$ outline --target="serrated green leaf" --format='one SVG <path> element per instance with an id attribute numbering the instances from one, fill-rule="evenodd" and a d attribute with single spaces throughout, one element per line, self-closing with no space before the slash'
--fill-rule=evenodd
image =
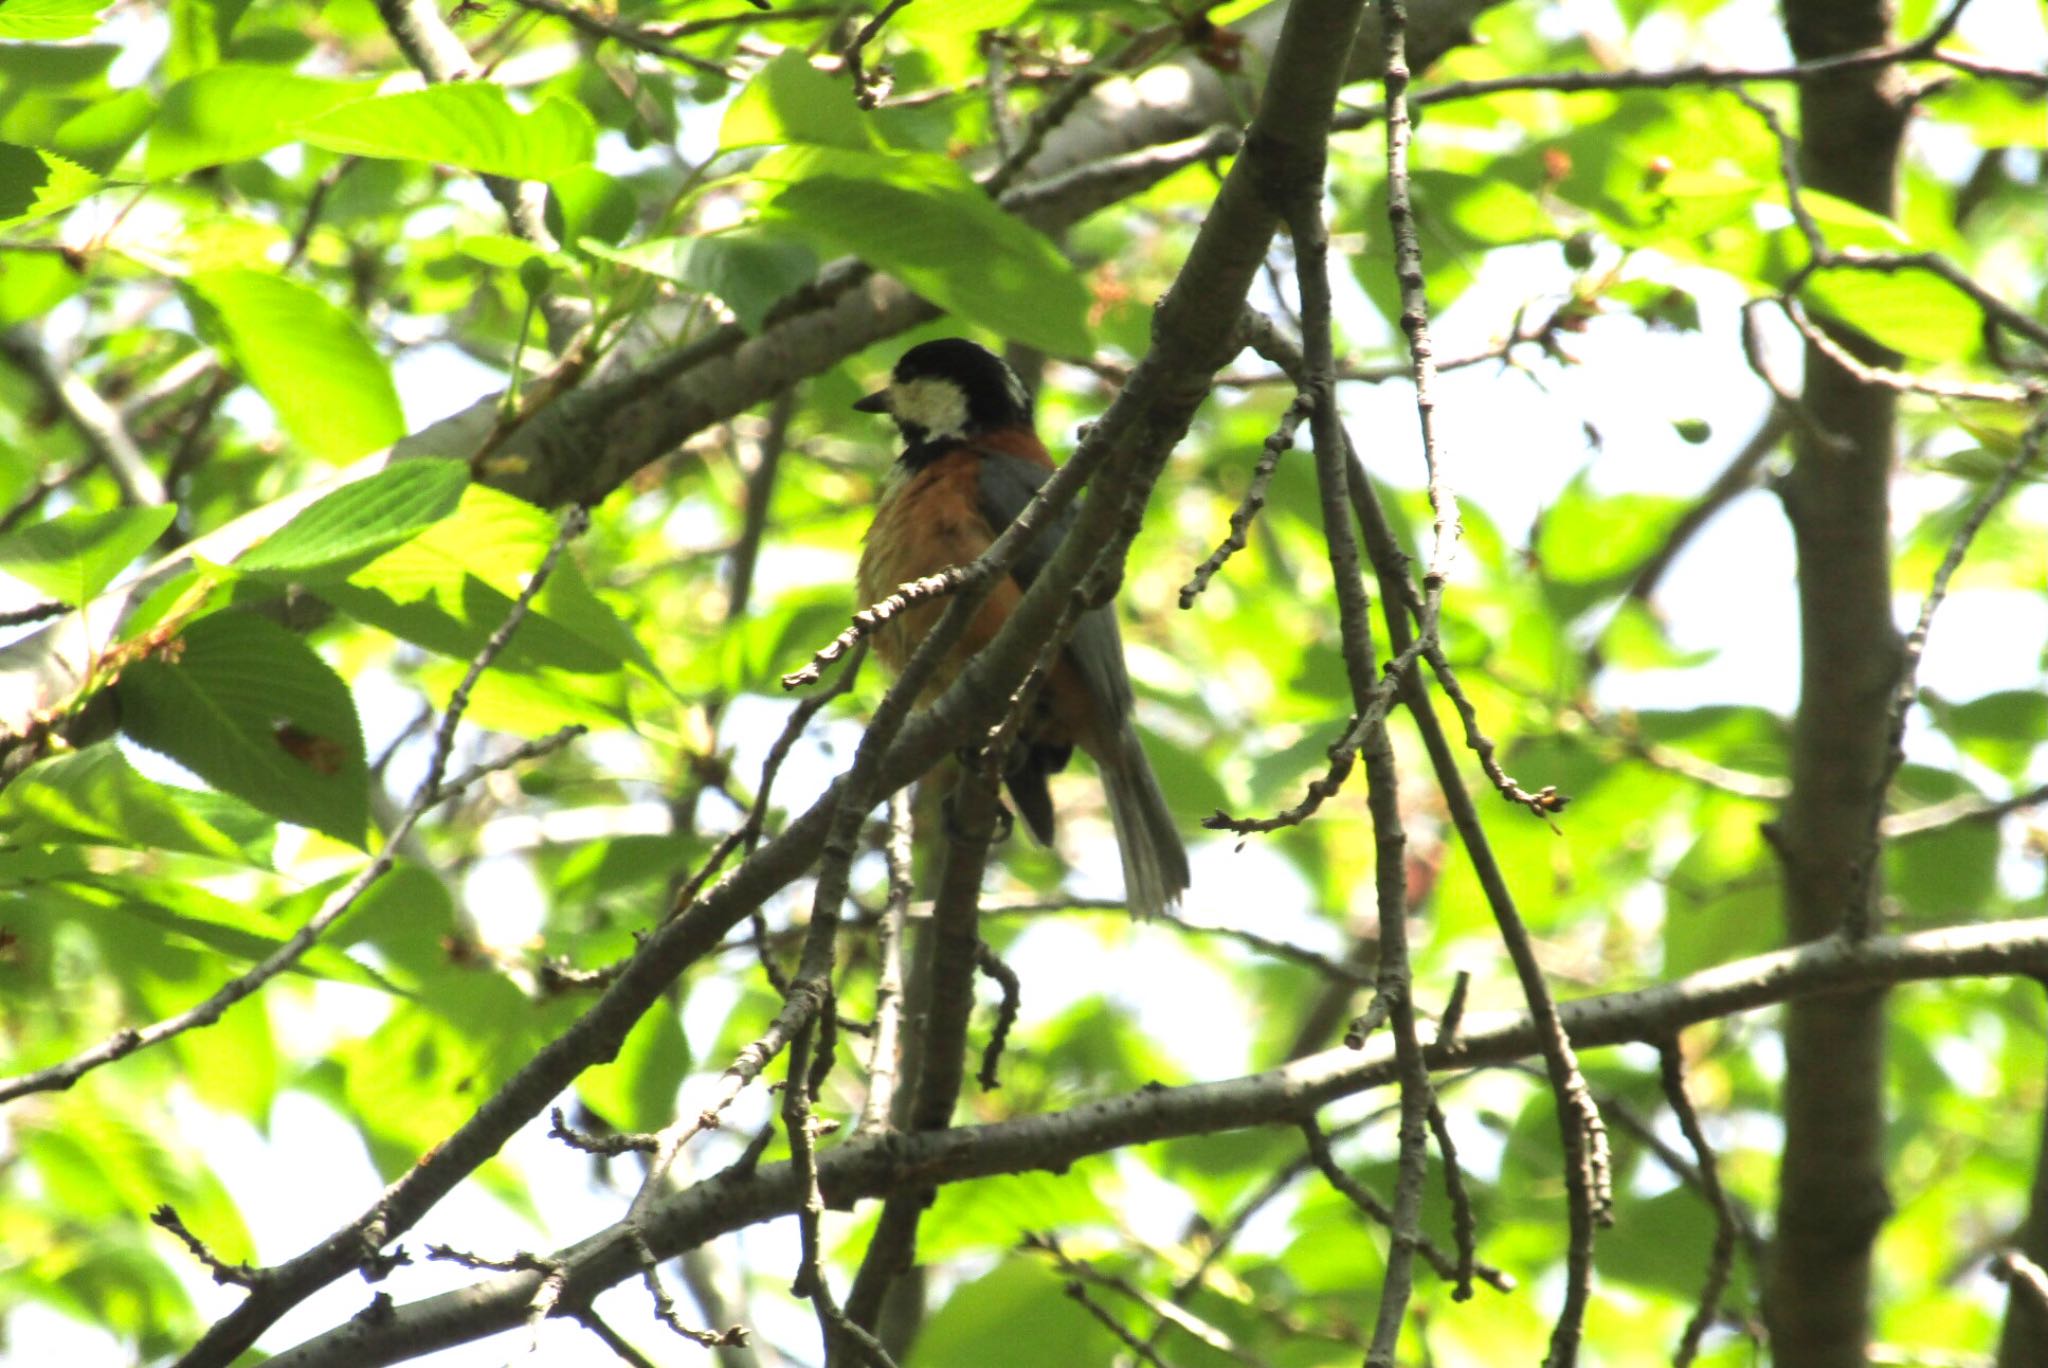
<path id="1" fill-rule="evenodd" d="M 340 104 L 362 101 L 371 88 L 367 83 L 334 81 L 302 76 L 270 66 L 223 64 L 190 77 L 167 90 L 149 136 L 143 160 L 143 175 L 150 180 L 168 179 L 202 167 L 253 158 L 295 139 L 300 125 Z"/>
<path id="2" fill-rule="evenodd" d="M 82 37 L 97 28 L 99 11 L 109 6 L 112 0 L 8 0 L 0 9 L 0 39 L 20 41 L 50 41 Z"/>
<path id="3" fill-rule="evenodd" d="M 729 106 L 720 127 L 720 148 L 726 150 L 763 145 L 808 144 L 864 150 L 876 147 L 876 140 L 854 96 L 851 82 L 843 76 L 836 78 L 812 66 L 804 51 L 793 49 L 775 58 L 759 71 Z"/>
<path id="4" fill-rule="evenodd" d="M 780 228 L 840 252 L 848 252 L 901 278 L 921 295 L 960 317 L 1009 338 L 1061 356 L 1085 356 L 1092 347 L 1086 318 L 1090 296 L 1073 268 L 1043 235 L 1000 209 L 953 163 L 941 156 L 866 153 L 837 148 L 797 147 L 773 153 L 755 168 L 757 178 L 786 184 L 764 210 Z"/>
<path id="5" fill-rule="evenodd" d="M 0 221 L 10 220 L 27 214 L 35 203 L 40 188 L 49 177 L 49 169 L 40 153 L 34 149 L 10 143 L 0 143 Z"/>
<path id="6" fill-rule="evenodd" d="M 155 119 L 158 106 L 148 90 L 138 87 L 123 91 L 112 99 L 96 102 L 61 124 L 50 137 L 48 148 L 97 175 L 106 176 Z"/>
<path id="7" fill-rule="evenodd" d="M 360 724 L 346 684 L 304 641 L 277 624 L 248 613 L 230 611 L 202 617 L 184 629 L 169 652 L 128 666 L 117 685 L 125 732 L 136 741 L 179 762 L 212 785 L 278 817 L 361 846 L 368 820 L 367 775 Z"/>
<path id="8" fill-rule="evenodd" d="M 343 579 L 381 554 L 423 532 L 456 509 L 469 479 L 466 466 L 456 460 L 417 459 L 398 462 L 369 478 L 343 486 L 301 511 L 288 524 L 234 563 L 241 574 L 276 580 Z"/>
<path id="9" fill-rule="evenodd" d="M 93 172 L 56 153 L 20 147 L 12 144 L 0 144 L 0 224 L 50 215 L 81 202 L 102 188 L 102 179 Z"/>
<path id="10" fill-rule="evenodd" d="M 76 606 L 88 602 L 158 538 L 177 516 L 175 506 L 119 509 L 96 513 L 75 510 L 0 539 L 0 571 L 26 582 L 55 600 Z"/>
<path id="11" fill-rule="evenodd" d="M 485 173 L 523 179 L 550 179 L 591 162 L 595 154 L 595 126 L 581 106 L 550 96 L 527 114 L 515 110 L 499 85 L 468 81 L 339 105 L 301 124 L 300 135 L 311 145 L 346 154 L 445 163 Z"/>
<path id="12" fill-rule="evenodd" d="M 185 284 L 217 312 L 238 367 L 269 403 L 290 435 L 310 452 L 327 460 L 344 461 L 388 445 L 406 433 L 404 416 L 387 364 L 371 345 L 359 322 L 307 287 L 271 273 L 237 268 L 195 274 Z"/>

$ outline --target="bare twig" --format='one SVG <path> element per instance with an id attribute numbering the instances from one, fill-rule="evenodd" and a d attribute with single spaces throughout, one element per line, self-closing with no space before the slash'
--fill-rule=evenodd
<path id="1" fill-rule="evenodd" d="M 1966 822 L 1996 821 L 2008 815 L 2048 803 L 2048 784 L 2042 784 L 2003 800 L 1987 801 L 1970 794 L 1915 810 L 1887 815 L 1880 824 L 1880 834 L 1887 839 L 1923 834 Z"/>
<path id="2" fill-rule="evenodd" d="M 1674 89 L 1686 86 L 1737 87 L 1748 84 L 1797 83 L 1827 79 L 1852 71 L 1916 61 L 1933 61 L 1984 76 L 2048 89 L 2048 74 L 1990 64 L 1941 47 L 1970 0 L 1956 0 L 1928 32 L 1916 40 L 1806 62 L 1770 67 L 1732 68 L 1703 63 L 1657 71 L 1635 69 L 1546 73 L 1445 83 L 1415 94 L 1409 103 L 1413 109 L 1507 93 L 1538 91 L 1572 93 L 1640 89 Z M 1382 108 L 1352 108 L 1339 114 L 1338 128 L 1356 129 L 1386 116 Z"/>
<path id="3" fill-rule="evenodd" d="M 886 4 L 856 33 L 841 54 L 852 81 L 857 100 L 862 109 L 871 110 L 879 103 L 882 92 L 877 89 L 878 83 L 872 80 L 863 66 L 863 51 L 867 44 L 877 37 L 890 19 L 907 4 L 910 0 L 887 0 Z"/>
<path id="4" fill-rule="evenodd" d="M 123 418 L 81 375 L 57 364 L 24 327 L 0 329 L 0 354 L 22 370 L 79 432 L 94 459 L 105 466 L 119 488 L 125 503 L 156 507 L 168 501 L 166 489 L 129 433 Z"/>
<path id="5" fill-rule="evenodd" d="M 1001 998 L 996 1019 L 985 1047 L 977 1082 L 985 1091 L 999 1088 L 998 1066 L 1010 1032 L 1017 1018 L 1020 1006 L 1021 982 L 1019 977 L 986 942 L 980 942 L 976 950 L 976 966 L 982 973 L 995 980 L 1001 989 Z"/>
<path id="6" fill-rule="evenodd" d="M 903 584 L 890 596 L 855 613 L 851 625 L 826 645 L 818 649 L 805 667 L 782 676 L 783 689 L 796 690 L 816 682 L 825 667 L 871 636 L 890 620 L 913 606 L 955 593 L 972 582 L 987 578 L 986 573 L 971 565 L 952 567 L 942 572 Z"/>
<path id="7" fill-rule="evenodd" d="M 1268 489 L 1283 454 L 1293 446 L 1295 429 L 1307 420 L 1315 404 L 1315 396 L 1305 391 L 1299 391 L 1264 444 L 1238 508 L 1230 515 L 1228 536 L 1195 570 L 1179 596 L 1180 608 L 1189 609 L 1225 562 L 1247 546 L 1250 527 L 1265 505 Z"/>
<path id="8" fill-rule="evenodd" d="M 1905 758 L 1905 729 L 1911 709 L 1918 696 L 1918 672 L 1934 619 L 1977 534 L 2041 455 L 2044 442 L 2048 442 L 2048 407 L 2043 408 L 2029 425 L 2012 456 L 1984 490 L 1956 530 L 1935 573 L 1915 624 L 1903 643 L 1898 677 L 1889 705 L 1887 724 L 1887 750 L 1870 817 L 1870 851 L 1858 876 L 1860 886 L 1849 903 L 1842 930 L 1852 938 L 1869 934 L 1870 901 L 1867 885 L 1881 848 L 1884 799 Z"/>
<path id="9" fill-rule="evenodd" d="M 1718 1316 L 1719 1305 L 1730 1276 L 1736 1244 L 1736 1225 L 1732 1204 L 1721 1187 L 1715 1155 L 1685 1088 L 1683 1053 L 1676 1037 L 1659 1044 L 1660 1076 L 1664 1094 L 1694 1154 L 1696 1172 L 1701 1192 L 1715 1215 L 1716 1233 L 1709 1257 L 1706 1278 L 1695 1310 L 1672 1357 L 1676 1368 L 1686 1368 L 1697 1357 L 1703 1337 Z"/>
<path id="10" fill-rule="evenodd" d="M 174 1208 L 168 1204 L 162 1204 L 153 1210 L 150 1217 L 152 1223 L 173 1235 L 197 1261 L 206 1267 L 217 1284 L 250 1287 L 261 1280 L 261 1272 L 245 1264 L 229 1264 L 215 1256 L 200 1239 L 187 1228 Z"/>
<path id="11" fill-rule="evenodd" d="M 597 39 L 613 41 L 637 51 L 730 80 L 735 74 L 718 63 L 676 47 L 670 39 L 674 35 L 662 35 L 649 28 L 615 22 L 580 7 L 557 0 L 513 0 L 523 9 L 561 19 L 580 32 Z"/>
<path id="12" fill-rule="evenodd" d="M 879 939 L 875 997 L 875 1026 L 869 1060 L 867 1093 L 855 1133 L 860 1136 L 890 1130 L 904 1059 L 905 974 L 904 947 L 909 907 L 912 894 L 912 818 L 908 799 L 901 791 L 891 796 L 888 810 L 889 834 L 883 847 L 888 871 L 888 892 Z"/>

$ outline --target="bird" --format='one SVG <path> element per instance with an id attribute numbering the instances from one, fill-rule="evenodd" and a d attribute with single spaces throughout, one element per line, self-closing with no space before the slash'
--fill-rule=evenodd
<path id="1" fill-rule="evenodd" d="M 854 403 L 855 410 L 890 417 L 904 442 L 884 484 L 858 563 L 858 590 L 864 603 L 878 603 L 909 582 L 972 562 L 1011 523 L 1056 468 L 1035 428 L 1032 395 L 1009 364 L 977 343 L 958 337 L 924 342 L 902 353 L 885 388 Z M 1077 746 L 1091 758 L 1100 776 L 1120 852 L 1128 908 L 1139 919 L 1167 914 L 1191 885 L 1186 851 L 1133 722 L 1133 698 L 1113 603 L 1082 613 L 1007 757 L 1005 786 L 1031 834 L 1041 845 L 1052 845 L 1055 822 L 1047 778 L 1064 769 Z M 990 642 L 1073 524 L 1071 508 L 1027 545 L 978 612 L 921 701 L 942 692 L 976 650 Z M 877 654 L 897 673 L 942 614 L 944 602 L 923 602 L 886 621 L 874 636 Z"/>

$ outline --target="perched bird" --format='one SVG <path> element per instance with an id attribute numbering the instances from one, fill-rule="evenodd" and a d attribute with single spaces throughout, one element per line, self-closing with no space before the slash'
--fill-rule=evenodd
<path id="1" fill-rule="evenodd" d="M 917 345 L 899 358 L 887 388 L 856 403 L 856 410 L 889 415 L 905 440 L 866 537 L 857 575 L 862 602 L 879 602 L 902 584 L 978 558 L 1055 470 L 1034 426 L 1031 395 L 1015 372 L 995 354 L 965 339 L 949 338 Z M 1133 699 L 1112 604 L 1085 612 L 1041 691 L 1008 760 L 1005 784 L 1024 822 L 1040 843 L 1051 844 L 1054 824 L 1047 776 L 1064 768 L 1077 745 L 1092 758 L 1101 776 L 1121 853 L 1127 901 L 1133 915 L 1150 918 L 1177 903 L 1190 882 L 1186 854 L 1132 721 Z M 991 640 L 1073 523 L 1071 512 L 1033 540 L 981 608 L 929 692 L 943 690 L 970 656 Z M 899 670 L 945 609 L 942 601 L 920 604 L 886 623 L 874 640 L 889 669 Z"/>

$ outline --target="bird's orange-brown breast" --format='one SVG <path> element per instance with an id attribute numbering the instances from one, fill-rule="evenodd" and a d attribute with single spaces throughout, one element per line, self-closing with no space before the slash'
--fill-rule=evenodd
<path id="1" fill-rule="evenodd" d="M 858 571 L 858 593 L 863 606 L 878 603 L 906 583 L 970 562 L 983 553 L 998 534 L 981 510 L 977 486 L 981 457 L 970 447 L 948 453 L 892 483 L 884 492 L 864 544 Z M 1095 706 L 1076 672 L 1063 659 L 1055 668 L 1040 699 L 1039 719 L 1027 730 L 1035 740 L 1096 750 Z M 1006 576 L 983 602 L 962 638 L 922 693 L 920 702 L 927 702 L 951 684 L 966 660 L 993 639 L 1022 595 L 1015 581 Z M 892 672 L 900 670 L 946 609 L 944 598 L 916 605 L 886 622 L 874 636 L 876 650 Z M 997 433 L 977 439 L 977 445 L 1051 467 L 1042 445 L 1029 433 Z"/>
<path id="2" fill-rule="evenodd" d="M 980 510 L 976 489 L 978 458 L 963 449 L 945 455 L 918 470 L 893 480 L 884 492 L 864 544 L 858 572 L 858 593 L 864 605 L 880 602 L 906 583 L 971 561 L 984 552 L 997 534 Z M 930 632 L 947 604 L 942 599 L 917 605 L 884 624 L 874 638 L 877 651 L 892 671 L 900 670 L 919 641 Z M 944 688 L 957 672 L 959 660 L 993 638 L 1018 596 L 1014 585 L 1006 581 L 985 601 L 959 647 L 926 691 L 927 698 Z"/>

